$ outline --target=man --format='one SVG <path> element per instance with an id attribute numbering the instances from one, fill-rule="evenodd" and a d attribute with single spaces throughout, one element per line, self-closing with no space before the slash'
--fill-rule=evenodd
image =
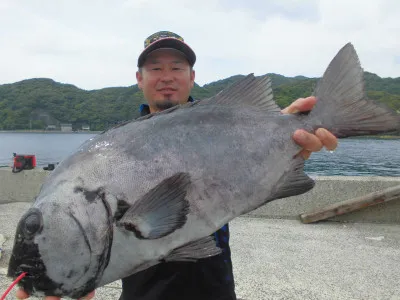
<path id="1" fill-rule="evenodd" d="M 214 234 L 216 242 L 223 251 L 220 255 L 200 260 L 194 263 L 190 262 L 176 262 L 162 263 L 128 277 L 122 280 L 123 287 L 120 300 L 154 300 L 185 299 L 232 300 L 236 299 L 229 242 L 229 228 L 227 224 Z M 193 100 L 190 94 L 195 82 L 195 73 L 193 69 L 196 59 L 194 51 L 184 42 L 183 38 L 173 32 L 163 31 L 152 35 L 145 40 L 145 48 L 138 58 L 138 69 L 136 76 L 139 88 L 143 91 L 147 104 L 140 106 L 141 115 L 157 112 Z M 324 129 L 318 129 L 314 135 L 298 129 L 293 136 L 294 140 L 304 149 L 299 153 L 307 159 L 313 151 L 319 151 L 323 146 L 332 151 L 337 145 L 337 140 L 333 135 Z M 281 112 L 286 113 L 292 113 L 311 110 L 317 100 L 313 97 L 296 100 Z M 24 299 L 28 296 L 22 291 L 17 291 L 17 297 Z M 52 297 L 46 297 L 47 300 L 55 300 L 60 298 Z M 88 295 L 87 299 L 94 297 L 94 291 Z"/>

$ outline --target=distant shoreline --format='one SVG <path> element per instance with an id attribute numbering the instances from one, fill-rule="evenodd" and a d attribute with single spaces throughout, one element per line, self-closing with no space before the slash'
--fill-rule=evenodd
<path id="1" fill-rule="evenodd" d="M 82 134 L 98 134 L 102 132 L 104 131 L 69 131 L 69 132 L 57 130 L 45 131 L 47 130 L 0 130 L 0 133 L 39 133 L 58 134 Z"/>

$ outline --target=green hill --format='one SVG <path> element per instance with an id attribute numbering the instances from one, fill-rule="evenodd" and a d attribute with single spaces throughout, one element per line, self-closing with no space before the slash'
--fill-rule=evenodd
<path id="1" fill-rule="evenodd" d="M 58 126 L 62 123 L 71 123 L 74 129 L 81 129 L 83 125 L 90 125 L 91 130 L 102 130 L 120 122 L 138 117 L 138 107 L 144 102 L 143 95 L 136 85 L 125 87 L 114 87 L 88 91 L 80 89 L 73 85 L 59 83 L 49 79 L 40 78 L 25 80 L 11 84 L 0 85 L 0 130 L 37 129 L 43 129 L 50 125 Z M 280 107 L 285 107 L 297 98 L 311 95 L 318 78 L 308 78 L 303 76 L 287 77 L 277 74 L 268 74 L 271 78 L 275 99 Z M 368 97 L 386 104 L 400 113 L 400 78 L 381 78 L 375 74 L 366 72 L 365 77 Z M 245 75 L 236 75 L 231 77 L 200 86 L 196 84 L 191 95 L 197 99 L 201 99 L 212 96 Z"/>

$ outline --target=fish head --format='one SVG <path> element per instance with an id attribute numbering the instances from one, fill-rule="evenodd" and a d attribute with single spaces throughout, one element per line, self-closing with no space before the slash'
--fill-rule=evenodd
<path id="1" fill-rule="evenodd" d="M 24 272 L 28 274 L 18 283 L 28 294 L 39 296 L 51 296 L 78 298 L 82 297 L 95 289 L 109 261 L 113 236 L 113 230 L 111 210 L 105 198 L 107 194 L 100 188 L 90 190 L 78 185 L 66 181 L 59 184 L 52 191 L 42 190 L 32 206 L 20 219 L 17 228 L 7 276 L 15 278 Z"/>

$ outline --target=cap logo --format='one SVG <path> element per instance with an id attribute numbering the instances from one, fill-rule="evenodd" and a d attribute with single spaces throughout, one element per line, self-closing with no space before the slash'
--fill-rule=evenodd
<path id="1" fill-rule="evenodd" d="M 156 33 L 155 33 L 150 36 L 145 40 L 144 45 L 145 48 L 156 41 L 163 38 L 174 38 L 183 42 L 184 42 L 184 39 L 180 36 L 172 32 L 168 31 L 161 31 Z"/>

